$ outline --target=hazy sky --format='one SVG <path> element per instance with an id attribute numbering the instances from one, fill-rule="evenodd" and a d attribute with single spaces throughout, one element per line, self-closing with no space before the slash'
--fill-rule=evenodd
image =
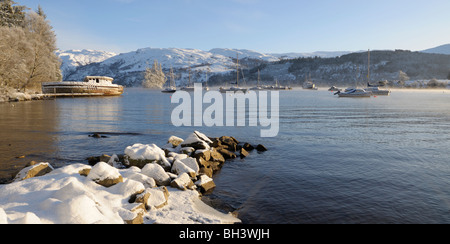
<path id="1" fill-rule="evenodd" d="M 58 38 L 58 47 L 63 50 L 74 49 L 93 49 L 117 52 L 127 52 L 146 47 L 166 48 L 170 47 L 209 50 L 213 48 L 229 48 L 248 49 L 267 53 L 329 51 L 354 51 L 372 49 L 407 49 L 415 51 L 450 43 L 450 0 L 264 0 L 14 0 L 35 10 L 38 4 L 42 6 L 53 26 Z"/>

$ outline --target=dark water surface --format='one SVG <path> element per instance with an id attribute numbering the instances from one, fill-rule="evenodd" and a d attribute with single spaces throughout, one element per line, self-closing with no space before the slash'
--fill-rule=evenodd
<path id="1" fill-rule="evenodd" d="M 254 151 L 247 159 L 228 162 L 215 178 L 216 189 L 209 199 L 232 210 L 238 209 L 239 217 L 246 223 L 450 223 L 450 91 L 394 91 L 391 96 L 366 99 L 351 99 L 338 98 L 325 91 L 314 92 L 299 90 L 280 93 L 280 134 L 274 138 L 261 138 L 259 127 L 173 127 L 170 117 L 175 105 L 170 103 L 170 95 L 155 91 L 128 88 L 122 97 L 64 99 L 0 104 L 0 178 L 10 177 L 31 160 L 49 162 L 58 167 L 73 163 L 87 163 L 84 158 L 104 154 L 123 153 L 125 148 L 136 143 L 154 143 L 161 146 L 165 144 L 170 135 L 175 135 L 184 138 L 197 129 L 210 136 L 232 135 L 241 140 L 264 145 L 270 149 L 261 155 Z M 98 139 L 87 137 L 94 132 L 107 132 L 108 138 Z"/>

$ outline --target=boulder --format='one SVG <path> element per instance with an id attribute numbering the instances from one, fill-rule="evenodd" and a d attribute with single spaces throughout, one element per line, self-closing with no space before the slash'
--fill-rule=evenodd
<path id="1" fill-rule="evenodd" d="M 178 137 L 174 136 L 170 137 L 168 140 L 168 144 L 169 142 L 172 146 L 174 148 L 178 146 L 182 143 L 184 142 L 184 140 Z"/>
<path id="2" fill-rule="evenodd" d="M 216 186 L 213 180 L 213 179 L 206 175 L 201 175 L 198 181 L 195 182 L 195 184 L 200 190 L 202 194 L 210 194 L 214 190 Z"/>
<path id="3" fill-rule="evenodd" d="M 241 148 L 239 152 L 240 158 L 244 158 L 249 156 L 249 152 L 248 152 L 243 148 Z"/>
<path id="4" fill-rule="evenodd" d="M 160 148 L 154 144 L 149 145 L 139 144 L 135 144 L 132 146 L 130 146 L 125 149 L 125 154 L 127 158 L 126 163 L 128 167 L 135 166 L 141 168 L 141 169 L 145 167 L 145 165 L 152 163 L 156 163 L 160 165 L 165 169 L 170 169 L 171 165 L 169 161 L 166 159 L 165 155 L 166 155 L 165 151 Z"/>
<path id="5" fill-rule="evenodd" d="M 106 187 L 110 187 L 117 184 L 118 183 L 123 182 L 123 178 L 121 174 L 120 175 L 119 170 L 111 166 L 104 162 L 100 162 L 93 166 L 92 168 L 87 176 L 87 178 L 92 180 L 98 184 Z"/>
<path id="6" fill-rule="evenodd" d="M 229 151 L 236 152 L 237 150 L 237 146 L 239 142 L 233 137 L 225 136 L 223 136 L 219 138 L 220 143 L 218 143 L 219 147 L 221 145 L 225 145 L 228 147 L 223 149 L 228 149 Z"/>
<path id="7" fill-rule="evenodd" d="M 218 151 L 224 158 L 225 159 L 234 159 L 238 156 L 236 154 L 226 149 L 219 149 Z"/>
<path id="8" fill-rule="evenodd" d="M 208 138 L 202 134 L 198 132 L 199 133 L 194 132 L 187 138 L 185 139 L 183 143 L 180 144 L 181 147 L 191 147 L 195 149 L 195 150 L 204 149 L 210 149 L 209 143 L 212 143 L 212 141 Z"/>
<path id="9" fill-rule="evenodd" d="M 34 161 L 32 161 L 23 169 L 17 174 L 14 180 L 14 182 L 20 181 L 31 178 L 36 177 L 42 176 L 54 170 L 54 168 L 48 163 L 38 163 Z"/>
<path id="10" fill-rule="evenodd" d="M 248 143 L 243 143 L 245 144 L 241 147 L 244 149 L 249 152 L 254 150 L 255 149 L 252 145 Z"/>
<path id="11" fill-rule="evenodd" d="M 184 174 L 182 173 L 187 173 L 190 177 L 195 178 L 198 173 L 181 161 L 179 160 L 175 160 L 173 164 L 171 172 L 176 174 L 179 175 Z"/>
<path id="12" fill-rule="evenodd" d="M 171 182 L 170 186 L 181 190 L 192 189 L 192 188 L 194 185 L 194 184 L 191 179 L 191 177 L 186 173 L 182 173 L 184 174 L 179 175 L 176 179 Z"/>
<path id="13" fill-rule="evenodd" d="M 221 153 L 220 153 L 214 148 L 213 148 L 210 153 L 210 161 L 217 162 L 221 163 L 222 165 L 225 161 L 225 158 L 223 157 Z"/>
<path id="14" fill-rule="evenodd" d="M 157 185 L 162 186 L 167 186 L 170 184 L 171 180 L 171 178 L 170 177 L 160 165 L 152 163 L 153 164 L 148 164 L 142 169 L 141 173 L 150 177 L 154 179 Z"/>
<path id="15" fill-rule="evenodd" d="M 82 177 L 83 176 L 87 177 L 89 174 L 91 170 L 91 167 L 87 167 L 82 169 L 80 171 L 79 169 L 79 173 Z"/>
<path id="16" fill-rule="evenodd" d="M 260 152 L 264 152 L 269 150 L 264 146 L 265 145 L 260 144 L 258 146 L 257 144 L 256 150 Z"/>
<path id="17" fill-rule="evenodd" d="M 167 205 L 168 203 L 169 197 L 169 193 L 166 187 L 162 187 L 158 188 L 152 188 L 146 189 L 146 192 L 150 193 L 150 196 L 147 201 L 146 205 L 150 210 L 153 209 L 159 209 Z"/>
<path id="18" fill-rule="evenodd" d="M 222 163 L 213 161 L 207 161 L 202 158 L 200 158 L 198 162 L 198 163 L 200 167 L 200 173 L 202 172 L 201 170 L 205 168 L 207 169 L 211 169 L 214 173 L 219 170 L 221 169 L 221 167 Z M 210 171 L 205 171 L 208 172 Z"/>
<path id="19" fill-rule="evenodd" d="M 195 151 L 195 155 L 194 153 L 196 159 L 199 160 L 199 158 L 203 158 L 204 160 L 209 161 L 211 157 L 211 151 L 209 150 L 203 149 L 205 150 L 199 150 Z"/>

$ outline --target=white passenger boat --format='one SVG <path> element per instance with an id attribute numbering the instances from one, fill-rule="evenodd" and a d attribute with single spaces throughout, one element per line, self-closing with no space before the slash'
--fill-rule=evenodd
<path id="1" fill-rule="evenodd" d="M 114 79 L 110 77 L 100 76 L 88 76 L 82 81 L 72 81 L 54 82 L 42 83 L 42 92 L 45 94 L 59 95 L 86 96 L 94 95 L 105 96 L 117 96 L 123 94 L 124 90 L 123 86 L 112 83 Z"/>

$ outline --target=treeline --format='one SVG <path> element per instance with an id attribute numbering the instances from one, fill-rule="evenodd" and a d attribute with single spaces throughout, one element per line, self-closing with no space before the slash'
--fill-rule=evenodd
<path id="1" fill-rule="evenodd" d="M 42 82 L 57 81 L 61 81 L 62 77 L 60 68 L 61 62 L 55 53 L 56 49 L 56 36 L 44 12 L 40 6 L 36 11 L 29 10 L 26 6 L 22 6 L 11 0 L 0 0 L 0 88 L 13 88 L 22 91 L 28 90 L 35 91 L 40 91 Z"/>

